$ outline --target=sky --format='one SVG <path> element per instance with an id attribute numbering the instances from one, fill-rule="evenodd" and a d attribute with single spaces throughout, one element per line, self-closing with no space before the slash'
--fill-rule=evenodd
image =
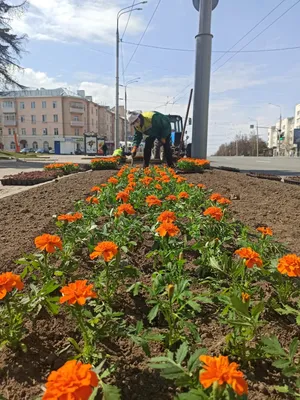
<path id="1" fill-rule="evenodd" d="M 231 141 L 239 133 L 249 134 L 251 123 L 264 127 L 274 125 L 279 118 L 280 109 L 270 104 L 280 105 L 284 117 L 294 116 L 296 104 L 300 103 L 300 49 L 270 52 L 266 51 L 245 53 L 218 53 L 227 51 L 253 28 L 251 32 L 230 51 L 238 51 L 245 46 L 244 51 L 278 49 L 300 46 L 299 31 L 300 0 L 219 0 L 219 4 L 213 12 L 212 26 L 213 44 L 208 143 L 208 155 L 213 154 L 222 143 Z M 25 13 L 11 22 L 14 32 L 28 35 L 21 63 L 24 70 L 16 75 L 20 83 L 33 88 L 49 88 L 66 87 L 73 91 L 84 89 L 97 103 L 113 107 L 115 102 L 115 78 L 116 16 L 119 9 L 132 5 L 133 0 L 29 0 L 29 5 Z M 193 87 L 193 79 L 195 59 L 195 36 L 198 31 L 199 13 L 194 9 L 192 0 L 148 0 L 147 4 L 141 5 L 142 9 L 120 17 L 120 33 L 122 40 L 120 51 L 120 84 L 139 77 L 139 82 L 128 86 L 128 109 L 153 110 L 185 116 L 190 89 Z M 184 51 L 165 50 L 141 46 L 146 45 L 188 50 Z M 267 129 L 259 128 L 261 138 L 267 139 Z M 124 100 L 124 89 L 120 86 L 120 98 Z M 10 4 L 18 4 L 19 0 L 10 0 Z M 139 47 L 130 43 L 140 43 Z"/>

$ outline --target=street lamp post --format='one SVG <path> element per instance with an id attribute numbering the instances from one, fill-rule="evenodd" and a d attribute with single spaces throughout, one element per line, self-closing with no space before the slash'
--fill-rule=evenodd
<path id="1" fill-rule="evenodd" d="M 134 11 L 138 11 L 142 10 L 142 8 L 132 8 L 133 6 L 132 5 L 123 8 L 118 12 L 117 17 L 116 40 L 116 96 L 115 103 L 116 101 L 115 112 L 115 129 L 114 136 L 115 148 L 119 148 L 119 45 L 120 41 L 119 32 L 119 20 L 121 16 L 127 13 Z M 135 7 L 141 4 L 146 4 L 147 2 L 148 1 L 143 1 L 134 5 L 134 7 Z"/>
<path id="2" fill-rule="evenodd" d="M 137 78 L 133 79 L 129 81 L 127 81 L 125 85 L 121 85 L 119 86 L 124 86 L 125 92 L 125 119 L 124 123 L 125 137 L 125 148 L 127 152 L 128 143 L 127 145 L 128 140 L 127 123 L 127 86 L 131 84 L 139 82 L 140 77 Z"/>
<path id="3" fill-rule="evenodd" d="M 279 132 L 277 132 L 277 141 L 278 155 L 280 155 L 280 137 L 282 129 L 282 110 L 280 105 L 272 104 L 274 103 L 269 103 L 269 105 L 271 105 L 275 107 L 278 107 L 280 110 L 279 128 Z"/>
<path id="4" fill-rule="evenodd" d="M 199 11 L 199 31 L 196 37 L 196 62 L 195 69 L 193 113 L 192 146 L 192 157 L 197 158 L 207 158 L 207 153 L 208 118 L 209 108 L 209 96 L 210 86 L 211 64 L 212 44 L 211 23 L 212 11 L 218 4 L 218 0 L 193 0 L 194 7 Z"/>

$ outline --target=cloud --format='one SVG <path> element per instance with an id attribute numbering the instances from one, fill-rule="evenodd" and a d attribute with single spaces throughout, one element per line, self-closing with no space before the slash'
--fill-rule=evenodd
<path id="1" fill-rule="evenodd" d="M 83 41 L 109 43 L 113 43 L 115 39 L 116 19 L 117 13 L 123 6 L 120 0 L 105 1 L 101 0 L 96 1 L 92 0 L 29 0 L 29 10 L 23 14 L 20 19 L 12 20 L 12 26 L 15 32 L 22 34 L 27 33 L 30 39 L 41 40 L 58 41 L 62 42 Z M 127 35 L 139 33 L 145 28 L 141 18 L 134 12 L 131 17 L 130 23 L 127 30 Z M 121 32 L 126 23 L 126 15 L 120 21 Z"/>

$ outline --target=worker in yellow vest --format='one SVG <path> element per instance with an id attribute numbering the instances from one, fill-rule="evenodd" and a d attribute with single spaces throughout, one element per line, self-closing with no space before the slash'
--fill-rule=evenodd
<path id="1" fill-rule="evenodd" d="M 158 112 L 145 112 L 135 111 L 129 113 L 128 120 L 129 124 L 134 127 L 135 131 L 133 140 L 132 157 L 136 157 L 137 150 L 143 138 L 143 134 L 147 136 L 145 141 L 144 156 L 144 167 L 148 167 L 150 162 L 152 146 L 157 138 L 162 143 L 167 163 L 169 167 L 174 167 L 171 146 L 171 126 L 169 117 Z"/>

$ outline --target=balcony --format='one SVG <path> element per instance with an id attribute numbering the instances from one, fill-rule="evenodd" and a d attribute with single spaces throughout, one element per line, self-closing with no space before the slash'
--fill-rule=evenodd
<path id="1" fill-rule="evenodd" d="M 84 109 L 83 105 L 82 107 L 74 106 L 74 105 L 72 106 L 71 104 L 70 109 L 70 113 L 80 114 L 84 114 Z"/>
<path id="2" fill-rule="evenodd" d="M 84 121 L 78 121 L 72 120 L 71 122 L 71 126 L 74 127 L 84 127 Z"/>
<path id="3" fill-rule="evenodd" d="M 15 104 L 10 105 L 12 106 L 4 105 L 2 102 L 2 107 L 3 113 L 15 113 L 16 111 L 16 109 Z"/>
<path id="4" fill-rule="evenodd" d="M 15 126 L 17 125 L 17 121 L 15 120 L 8 120 L 4 118 L 3 125 L 6 126 Z"/>

